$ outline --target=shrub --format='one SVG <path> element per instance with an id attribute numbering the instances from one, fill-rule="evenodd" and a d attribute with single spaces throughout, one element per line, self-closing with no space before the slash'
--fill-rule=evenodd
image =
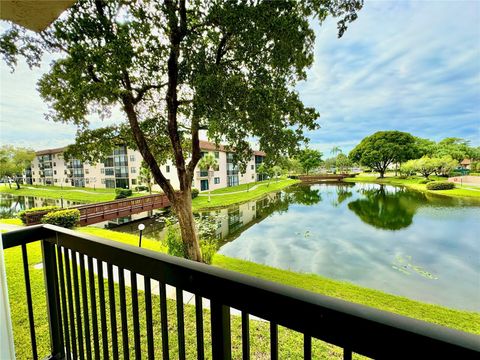
<path id="1" fill-rule="evenodd" d="M 115 191 L 116 191 L 116 195 L 115 199 L 121 199 L 126 198 L 132 195 L 132 190 L 130 189 L 117 188 Z"/>
<path id="2" fill-rule="evenodd" d="M 191 189 L 191 193 L 192 199 L 193 199 L 197 197 L 199 193 L 199 190 L 195 188 L 193 188 Z"/>
<path id="3" fill-rule="evenodd" d="M 144 191 L 148 191 L 148 187 L 146 186 L 140 185 L 135 188 L 135 189 L 137 192 Z"/>
<path id="4" fill-rule="evenodd" d="M 419 181 L 418 184 L 427 184 L 433 181 L 434 180 L 425 179 L 423 179 Z"/>
<path id="5" fill-rule="evenodd" d="M 26 218 L 27 214 L 32 213 L 43 212 L 48 213 L 46 212 L 50 212 L 53 210 L 57 210 L 61 208 L 57 206 L 46 206 L 44 207 L 38 207 L 24 210 L 19 212 L 18 215 L 18 216 L 21 220 L 23 224 L 26 224 Z"/>
<path id="6" fill-rule="evenodd" d="M 59 226 L 67 228 L 72 228 L 77 224 L 80 219 L 80 211 L 77 209 L 65 209 L 67 210 L 62 210 L 50 212 L 43 216 L 41 221 L 45 224 L 50 224 Z"/>
<path id="7" fill-rule="evenodd" d="M 455 187 L 454 183 L 446 182 L 434 181 L 427 184 L 426 187 L 429 190 L 447 190 L 452 189 Z"/>
<path id="8" fill-rule="evenodd" d="M 200 246 L 202 254 L 202 261 L 207 264 L 211 265 L 214 256 L 218 249 L 217 243 L 216 240 L 210 239 L 208 240 L 201 240 L 200 242 Z"/>
<path id="9" fill-rule="evenodd" d="M 166 224 L 167 228 L 167 232 L 165 237 L 165 241 L 167 248 L 167 252 L 169 255 L 186 258 L 186 250 L 183 242 L 181 236 L 179 229 L 168 220 Z"/>

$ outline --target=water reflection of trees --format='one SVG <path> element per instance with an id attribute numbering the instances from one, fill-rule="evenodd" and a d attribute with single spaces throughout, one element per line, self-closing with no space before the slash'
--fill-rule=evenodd
<path id="1" fill-rule="evenodd" d="M 413 217 L 421 203 L 425 201 L 425 197 L 422 193 L 410 191 L 403 188 L 393 188 L 389 191 L 384 185 L 379 186 L 381 187 L 361 190 L 364 197 L 349 203 L 348 208 L 352 211 L 364 222 L 377 228 L 391 230 L 398 230 L 407 227 L 412 223 Z"/>
<path id="2" fill-rule="evenodd" d="M 310 185 L 303 184 L 299 184 L 299 185 L 285 189 L 285 194 L 287 198 L 287 205 L 292 203 L 310 206 L 310 205 L 314 205 L 318 203 L 322 200 L 321 194 L 319 189 L 315 189 L 314 186 Z M 288 205 L 287 208 L 288 211 Z"/>

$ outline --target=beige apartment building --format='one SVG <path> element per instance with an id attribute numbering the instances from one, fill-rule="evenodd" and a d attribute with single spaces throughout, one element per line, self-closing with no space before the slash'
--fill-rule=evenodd
<path id="1" fill-rule="evenodd" d="M 93 164 L 75 159 L 66 160 L 63 154 L 66 148 L 57 148 L 38 151 L 35 158 L 32 162 L 30 168 L 25 170 L 25 181 L 30 184 L 37 185 L 49 185 L 67 187 L 114 188 L 134 188 L 141 184 L 138 178 L 143 156 L 138 151 L 129 149 L 124 146 L 116 148 L 113 153 L 101 162 Z M 265 153 L 260 151 L 254 151 L 251 159 L 248 163 L 245 173 L 241 173 L 233 161 L 233 152 L 229 151 L 223 146 L 216 147 L 215 144 L 205 141 L 200 141 L 202 155 L 209 153 L 217 159 L 218 167 L 213 171 L 208 171 L 197 166 L 194 176 L 193 186 L 201 191 L 217 189 L 262 180 L 262 175 L 257 173 L 257 167 L 264 161 Z M 174 188 L 180 188 L 175 166 L 170 160 L 160 167 L 162 171 L 170 181 Z M 159 186 L 155 186 L 154 190 L 160 190 Z"/>

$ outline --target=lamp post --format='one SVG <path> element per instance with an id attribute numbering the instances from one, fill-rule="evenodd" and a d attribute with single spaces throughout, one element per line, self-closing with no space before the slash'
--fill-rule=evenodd
<path id="1" fill-rule="evenodd" d="M 138 229 L 140 233 L 139 234 L 139 247 L 141 247 L 142 235 L 143 230 L 145 229 L 145 225 L 141 223 L 141 224 L 138 225 Z"/>

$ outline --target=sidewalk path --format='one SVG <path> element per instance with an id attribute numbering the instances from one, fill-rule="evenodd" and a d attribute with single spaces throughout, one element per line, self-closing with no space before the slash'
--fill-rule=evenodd
<path id="1" fill-rule="evenodd" d="M 247 190 L 237 191 L 233 192 L 229 192 L 216 194 L 214 193 L 210 194 L 210 196 L 222 196 L 234 194 L 242 193 L 251 191 L 257 189 L 258 187 L 267 185 L 268 186 L 267 184 L 257 184 Z M 208 191 L 208 190 L 199 194 L 198 196 L 209 196 Z"/>

